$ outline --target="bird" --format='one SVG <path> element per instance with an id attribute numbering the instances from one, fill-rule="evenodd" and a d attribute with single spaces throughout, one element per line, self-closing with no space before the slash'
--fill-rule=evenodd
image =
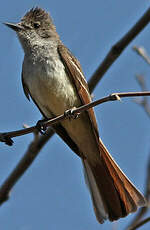
<path id="1" fill-rule="evenodd" d="M 22 68 L 22 83 L 25 95 L 29 101 L 31 98 L 45 119 L 53 118 L 63 113 L 67 110 L 89 103 L 92 101 L 87 82 L 85 78 L 79 61 L 63 43 L 60 39 L 50 14 L 40 7 L 36 7 L 31 9 L 24 15 L 19 23 L 6 23 L 4 24 L 16 32 L 24 52 L 24 58 Z M 85 180 L 90 192 L 94 210 L 98 222 L 102 224 L 106 220 L 114 221 L 127 216 L 128 214 L 136 211 L 138 207 L 147 205 L 144 197 L 127 177 L 120 168 L 112 157 L 100 138 L 94 110 L 92 108 L 80 114 L 77 119 L 67 119 L 55 124 L 51 127 L 62 139 L 81 159 L 84 168 Z"/>

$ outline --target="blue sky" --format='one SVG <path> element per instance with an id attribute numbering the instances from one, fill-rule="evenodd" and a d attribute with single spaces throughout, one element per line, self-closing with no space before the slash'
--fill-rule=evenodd
<path id="1" fill-rule="evenodd" d="M 66 46 L 69 47 L 74 54 L 80 61 L 87 80 L 91 76 L 105 56 L 113 44 L 119 40 L 140 17 L 146 10 L 149 6 L 150 0 L 131 0 L 121 1 L 117 0 L 113 1 L 97 0 L 93 1 L 81 0 L 71 1 L 67 0 L 59 1 L 60 0 L 18 1 L 10 1 L 6 0 L 1 2 L 0 15 L 0 35 L 1 39 L 0 46 L 1 53 L 0 58 L 0 77 L 1 81 L 0 88 L 1 109 L 0 118 L 0 132 L 20 129 L 24 123 L 31 125 L 35 124 L 41 117 L 39 112 L 32 102 L 29 103 L 24 96 L 21 84 L 21 68 L 23 57 L 23 52 L 14 32 L 5 27 L 1 22 L 18 22 L 25 12 L 34 6 L 39 6 L 51 12 L 53 18 L 58 32 Z M 51 140 L 43 149 L 36 160 L 13 189 L 10 200 L 0 207 L 0 228 L 4 230 L 44 230 L 51 229 L 55 230 L 59 229 L 84 230 L 112 229 L 112 223 L 107 222 L 103 225 L 99 225 L 95 218 L 90 199 L 83 177 L 82 166 L 79 158 L 55 135 Z M 123 99 L 122 102 L 115 102 L 103 104 L 95 109 L 101 137 L 115 159 L 134 184 L 143 192 L 145 183 L 146 173 L 146 166 L 150 150 L 149 137 L 150 124 L 149 119 L 143 110 L 130 99 Z M 131 50 L 133 45 L 144 46 L 150 54 L 149 38 L 150 34 L 148 25 L 128 47 L 105 75 L 103 79 L 94 92 L 94 97 L 96 99 L 114 92 L 133 91 L 140 91 L 140 88 L 135 79 L 135 74 L 142 74 L 145 76 L 148 88 L 150 84 L 149 73 L 149 66 L 138 56 Z M 19 137 L 14 139 L 14 144 L 11 148 L 0 143 L 0 183 L 2 183 L 12 170 L 23 155 L 33 137 L 31 134 L 24 137 Z M 132 219 L 133 215 L 114 223 L 122 230 Z M 147 224 L 143 229 L 149 229 Z"/>

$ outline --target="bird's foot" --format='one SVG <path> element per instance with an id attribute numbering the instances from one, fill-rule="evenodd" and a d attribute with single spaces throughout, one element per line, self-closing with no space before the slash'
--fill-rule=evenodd
<path id="1" fill-rule="evenodd" d="M 43 120 L 39 120 L 36 125 L 37 130 L 43 135 L 46 133 L 47 127 L 45 123 L 48 119 L 41 119 Z"/>
<path id="2" fill-rule="evenodd" d="M 12 146 L 13 144 L 13 140 L 6 134 L 8 133 L 0 133 L 0 142 L 4 142 L 6 145 Z"/>

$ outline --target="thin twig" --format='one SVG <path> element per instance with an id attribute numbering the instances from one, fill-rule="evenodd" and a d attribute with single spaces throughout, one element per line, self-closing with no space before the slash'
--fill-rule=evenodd
<path id="1" fill-rule="evenodd" d="M 150 203 L 150 158 L 149 156 L 147 167 L 147 174 L 146 172 L 147 177 L 145 187 L 145 192 L 144 192 L 148 205 L 145 207 L 140 208 L 139 210 L 132 221 L 127 228 L 128 229 L 132 228 L 132 226 L 134 226 L 138 223 L 139 223 L 146 213 L 148 211 Z M 135 102 L 143 108 L 150 119 L 150 106 L 148 102 L 148 98 L 144 97 L 140 100 L 134 100 L 134 102 Z M 144 91 L 147 90 L 147 89 L 144 77 L 141 75 L 136 75 L 136 79 L 138 82 L 141 89 L 142 90 Z"/>
<path id="2" fill-rule="evenodd" d="M 136 77 L 136 79 L 142 91 L 147 91 L 147 88 L 145 80 L 143 75 L 137 74 Z"/>
<path id="3" fill-rule="evenodd" d="M 107 55 L 98 68 L 95 72 L 92 77 L 89 81 L 89 88 L 91 93 L 95 88 L 98 83 L 106 72 L 114 62 L 120 55 L 123 51 L 129 44 L 144 28 L 150 21 L 150 8 L 148 8 L 148 9 L 145 13 L 135 25 L 119 40 L 116 44 L 112 46 L 111 50 L 109 51 Z"/>
<path id="4" fill-rule="evenodd" d="M 135 230 L 147 223 L 150 222 L 150 217 L 149 217 L 145 219 L 136 225 L 130 228 L 127 229 L 129 230 Z"/>
<path id="5" fill-rule="evenodd" d="M 145 192 L 144 192 L 146 200 L 148 205 L 145 207 L 140 208 L 139 211 L 134 218 L 127 228 L 127 230 L 132 229 L 133 226 L 135 226 L 140 223 L 144 221 L 141 221 L 141 220 L 144 216 L 148 210 L 149 209 L 150 201 L 150 156 L 148 160 L 147 171 L 147 176 L 145 188 Z"/>
<path id="6" fill-rule="evenodd" d="M 150 65 L 150 58 L 145 49 L 143 48 L 145 47 L 141 47 L 133 46 L 133 50 L 137 52 L 136 53 L 140 56 Z"/>
<path id="7" fill-rule="evenodd" d="M 144 97 L 142 99 L 138 100 L 139 99 L 134 99 L 134 102 L 141 106 L 142 106 L 142 107 L 145 111 L 149 118 L 150 116 L 150 107 L 149 103 L 148 98 Z M 136 75 L 136 79 L 140 86 L 142 90 L 142 91 L 146 91 L 147 89 L 144 77 L 141 75 Z"/>
<path id="8" fill-rule="evenodd" d="M 43 135 L 38 138 L 37 137 L 33 140 L 29 146 L 27 151 L 24 155 L 22 159 L 20 160 L 18 164 L 12 172 L 4 182 L 2 186 L 0 188 L 0 205 L 2 204 L 9 199 L 10 192 L 12 188 L 16 183 L 18 180 L 24 173 L 29 167 L 37 156 L 40 151 L 42 148 L 47 142 L 54 132 L 51 128 L 49 128 L 44 136 Z"/>
<path id="9" fill-rule="evenodd" d="M 150 91 L 146 91 L 148 92 L 128 92 L 118 93 L 114 93 L 110 95 L 100 99 L 92 102 L 88 104 L 83 105 L 75 109 L 73 109 L 73 111 L 72 115 L 78 115 L 84 111 L 96 106 L 105 102 L 114 101 L 124 97 L 129 97 L 146 96 L 150 96 Z M 0 133 L 0 141 L 2 142 L 6 142 L 7 145 L 7 141 L 11 139 L 13 137 L 21 136 L 27 134 L 34 132 L 36 129 L 37 131 L 37 126 L 33 126 L 28 128 L 10 132 Z M 66 116 L 66 112 L 69 112 L 65 110 L 64 114 L 60 115 L 56 117 L 43 122 L 42 125 L 46 128 L 58 122 L 59 122 L 69 118 Z M 68 110 L 70 111 L 72 110 Z"/>

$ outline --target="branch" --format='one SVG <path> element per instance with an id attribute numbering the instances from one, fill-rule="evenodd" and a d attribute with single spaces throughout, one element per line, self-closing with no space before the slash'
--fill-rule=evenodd
<path id="1" fill-rule="evenodd" d="M 72 115 L 78 115 L 86 110 L 106 102 L 118 100 L 120 100 L 120 98 L 127 97 L 147 96 L 150 96 L 150 91 L 146 91 L 148 92 L 128 92 L 118 93 L 114 93 L 110 95 L 100 99 L 92 102 L 88 104 L 83 105 L 75 109 L 73 108 L 73 113 L 71 108 L 71 110 L 69 110 L 65 111 L 64 114 L 60 115 L 56 117 L 43 122 L 42 121 L 42 125 L 46 128 L 55 124 L 58 122 L 62 121 L 69 118 L 70 117 L 66 116 L 66 113 L 68 113 L 71 111 Z M 7 145 L 8 143 L 8 139 L 11 143 L 12 142 L 11 138 L 14 137 L 25 135 L 31 133 L 35 131 L 37 131 L 37 126 L 38 125 L 34 126 L 16 131 L 1 133 L 0 134 L 0 142 L 5 142 Z"/>
<path id="2" fill-rule="evenodd" d="M 145 97 L 141 100 L 139 100 L 135 99 L 134 102 L 141 106 L 142 106 L 142 107 L 145 111 L 149 118 L 150 116 L 150 106 L 147 98 Z M 142 90 L 143 91 L 147 91 L 147 89 L 144 77 L 141 75 L 136 75 L 136 79 L 140 86 Z"/>
<path id="3" fill-rule="evenodd" d="M 148 222 L 150 222 L 150 217 L 149 217 L 145 219 L 138 224 L 130 228 L 127 229 L 129 230 L 135 230 L 142 226 Z"/>
<path id="4" fill-rule="evenodd" d="M 148 206 L 140 208 L 140 210 L 139 210 L 130 224 L 127 229 L 132 229 L 133 226 L 137 226 L 137 225 L 141 226 L 140 223 L 142 222 L 140 222 L 144 215 L 145 215 L 149 208 L 150 200 L 150 158 L 149 156 L 147 168 L 147 174 L 146 172 L 147 177 L 145 187 L 145 192 L 144 192 L 148 205 Z M 149 98 L 144 97 L 143 99 L 139 101 L 140 100 L 134 100 L 138 105 L 142 106 L 142 107 L 145 111 L 149 118 L 150 118 L 150 107 L 147 99 Z M 147 89 L 144 77 L 141 75 L 136 75 L 136 79 L 138 82 L 140 86 L 141 90 L 146 91 L 144 90 L 148 90 Z"/>
<path id="5" fill-rule="evenodd" d="M 24 155 L 22 159 L 21 159 L 16 167 L 12 172 L 9 177 L 5 180 L 3 184 L 0 188 L 0 205 L 9 199 L 10 192 L 12 188 L 16 183 L 19 179 L 29 167 L 32 163 L 42 148 L 53 134 L 54 133 L 52 129 L 50 128 L 49 128 L 44 136 L 36 136 L 29 146 L 27 151 Z"/>
<path id="6" fill-rule="evenodd" d="M 149 209 L 150 199 L 150 156 L 149 158 L 147 168 L 147 176 L 145 190 L 145 197 L 148 204 L 146 207 L 139 208 L 141 209 L 139 211 L 130 224 L 127 228 L 129 230 L 137 229 L 134 227 L 141 226 L 141 223 L 142 223 L 143 226 L 144 224 L 145 223 L 147 222 L 144 222 L 143 224 L 143 221 L 141 221 L 141 220 L 146 213 Z"/>
<path id="7" fill-rule="evenodd" d="M 145 49 L 143 48 L 145 47 L 140 47 L 134 46 L 133 49 L 136 53 L 140 56 L 150 65 L 150 58 Z"/>
<path id="8" fill-rule="evenodd" d="M 91 93 L 95 88 L 98 83 L 106 72 L 114 62 L 120 55 L 123 51 L 129 44 L 144 28 L 150 21 L 150 8 L 148 8 L 148 9 L 145 13 L 133 27 L 119 40 L 116 44 L 112 46 L 111 50 L 109 51 L 107 55 L 98 68 L 95 72 L 92 77 L 89 81 L 89 88 Z"/>

